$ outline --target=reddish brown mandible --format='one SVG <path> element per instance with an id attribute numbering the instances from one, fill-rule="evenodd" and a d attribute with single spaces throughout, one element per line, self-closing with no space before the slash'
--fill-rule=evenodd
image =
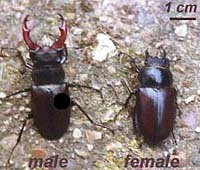
<path id="1" fill-rule="evenodd" d="M 31 30 L 27 27 L 27 23 L 29 15 L 28 15 L 24 18 L 22 28 L 22 32 L 24 40 L 31 51 L 32 50 L 37 50 L 42 49 L 42 47 L 32 41 L 30 37 L 30 32 Z M 64 44 L 67 34 L 67 29 L 65 21 L 63 17 L 59 12 L 58 14 L 60 17 L 61 21 L 61 25 L 59 26 L 60 34 L 61 34 L 59 40 L 54 43 L 50 47 L 50 48 L 57 49 L 62 48 L 62 47 Z"/>

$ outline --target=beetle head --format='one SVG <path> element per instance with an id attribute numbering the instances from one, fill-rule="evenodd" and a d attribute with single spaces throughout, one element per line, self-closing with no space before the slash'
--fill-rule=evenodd
<path id="1" fill-rule="evenodd" d="M 163 49 L 161 53 L 160 57 L 155 56 L 154 58 L 154 56 L 150 56 L 147 49 L 145 52 L 145 58 L 146 56 L 145 62 L 145 66 L 150 67 L 152 66 L 157 67 L 169 68 L 169 60 L 170 59 L 166 58 L 166 51 Z"/>
<path id="2" fill-rule="evenodd" d="M 67 35 L 67 28 L 64 19 L 62 15 L 58 13 L 58 16 L 59 14 L 61 20 L 61 24 L 59 27 L 60 33 L 61 33 L 60 37 L 53 45 L 49 46 L 41 46 L 33 42 L 30 37 L 30 31 L 32 31 L 28 28 L 26 23 L 27 23 L 29 15 L 26 16 L 23 22 L 22 31 L 24 40 L 30 50 L 30 56 L 34 64 L 40 63 L 38 64 L 53 64 L 60 63 L 62 64 L 65 60 L 65 58 L 63 50 L 64 43 Z"/>

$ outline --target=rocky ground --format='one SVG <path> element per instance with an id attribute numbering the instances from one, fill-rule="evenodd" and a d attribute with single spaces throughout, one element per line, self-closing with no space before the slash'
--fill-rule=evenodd
<path id="1" fill-rule="evenodd" d="M 11 161 L 10 170 L 28 169 L 28 161 L 31 156 L 48 157 L 55 155 L 67 158 L 69 162 L 67 170 L 124 170 L 124 160 L 128 154 L 138 158 L 151 157 L 155 158 L 166 157 L 169 153 L 172 158 L 179 158 L 181 162 L 180 170 L 200 169 L 200 80 L 199 68 L 200 64 L 200 26 L 199 21 L 200 3 L 196 1 L 180 1 L 172 2 L 172 9 L 168 14 L 165 5 L 170 1 L 166 0 L 101 0 L 80 0 L 76 1 L 72 0 L 49 0 L 37 1 L 23 0 L 19 1 L 13 0 L 8 1 L 0 0 L 0 7 L 0 31 L 0 46 L 14 48 L 20 50 L 25 58 L 29 61 L 28 50 L 22 39 L 21 30 L 22 20 L 28 13 L 30 17 L 29 25 L 33 30 L 30 37 L 39 44 L 51 44 L 59 35 L 58 27 L 59 23 L 57 12 L 61 13 L 67 21 L 68 29 L 68 36 L 66 42 L 69 52 L 68 60 L 64 67 L 67 81 L 91 86 L 102 90 L 105 101 L 103 102 L 97 93 L 83 89 L 70 89 L 71 94 L 82 106 L 95 121 L 115 129 L 115 135 L 112 135 L 108 130 L 93 126 L 76 107 L 72 109 L 71 121 L 67 132 L 59 141 L 47 141 L 39 135 L 32 125 L 32 121 L 28 122 L 20 143 L 14 152 Z M 143 65 L 144 51 L 148 48 L 151 55 L 158 55 L 160 47 L 166 49 L 168 58 L 172 61 L 171 68 L 174 78 L 174 85 L 178 92 L 177 102 L 181 111 L 177 116 L 174 133 L 178 144 L 176 146 L 171 135 L 160 145 L 153 147 L 145 143 L 141 137 L 136 136 L 133 132 L 132 120 L 126 110 L 122 110 L 119 115 L 117 114 L 123 107 L 119 104 L 125 101 L 129 93 L 128 89 L 133 89 L 137 86 L 136 73 L 130 69 L 130 57 L 116 55 L 121 51 L 134 57 L 139 65 Z M 23 120 L 30 111 L 30 93 L 24 93 L 5 100 L 5 95 L 22 88 L 31 86 L 31 79 L 29 71 L 21 75 L 23 67 L 20 61 L 16 56 L 17 51 L 6 49 L 1 52 L 0 64 L 0 169 L 5 169 L 5 164 L 11 149 L 15 143 Z M 178 14 L 174 8 L 181 3 L 197 4 L 197 13 L 183 13 Z M 196 21 L 169 21 L 169 16 L 185 16 L 190 15 L 196 17 Z M 135 100 L 133 96 L 132 105 L 134 106 Z M 57 166 L 57 170 L 62 169 Z M 126 169 L 134 169 L 130 167 Z"/>

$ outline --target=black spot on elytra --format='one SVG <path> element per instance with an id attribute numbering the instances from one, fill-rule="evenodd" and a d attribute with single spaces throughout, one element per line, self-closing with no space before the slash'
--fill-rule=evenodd
<path id="1" fill-rule="evenodd" d="M 70 104 L 70 98 L 68 94 L 64 93 L 58 93 L 54 98 L 54 106 L 58 109 L 67 109 Z"/>

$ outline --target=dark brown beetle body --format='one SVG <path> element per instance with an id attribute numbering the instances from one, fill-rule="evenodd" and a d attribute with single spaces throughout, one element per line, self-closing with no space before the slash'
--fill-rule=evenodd
<path id="1" fill-rule="evenodd" d="M 89 121 L 95 125 L 110 130 L 113 134 L 114 132 L 113 130 L 101 124 L 95 123 L 90 117 L 74 99 L 70 99 L 69 88 L 72 87 L 78 87 L 90 89 L 94 90 L 102 95 L 100 90 L 88 86 L 65 82 L 65 73 L 62 65 L 65 61 L 67 56 L 67 49 L 64 43 L 67 35 L 67 30 L 63 16 L 59 14 L 61 21 L 61 26 L 59 27 L 61 35 L 59 39 L 53 45 L 49 46 L 40 46 L 32 41 L 30 37 L 30 31 L 27 26 L 28 15 L 24 18 L 22 30 L 23 36 L 26 43 L 29 48 L 30 57 L 32 61 L 33 65 L 26 63 L 22 56 L 20 52 L 18 51 L 17 55 L 21 60 L 26 67 L 32 71 L 32 83 L 31 88 L 24 89 L 7 96 L 6 98 L 13 96 L 20 93 L 30 91 L 31 93 L 31 112 L 28 116 L 24 121 L 21 129 L 19 133 L 17 141 L 13 148 L 11 152 L 8 160 L 6 166 L 6 168 L 9 164 L 10 159 L 14 150 L 20 141 L 24 128 L 26 124 L 27 120 L 33 118 L 34 125 L 36 126 L 39 133 L 45 138 L 49 140 L 53 140 L 58 139 L 67 131 L 69 125 L 71 112 L 71 107 L 75 106 L 87 117 Z"/>
<path id="2" fill-rule="evenodd" d="M 64 132 L 66 132 L 67 129 L 69 124 L 70 116 L 70 107 L 69 107 L 65 109 L 59 109 L 54 106 L 54 97 L 59 93 L 64 93 L 68 95 L 69 95 L 68 87 L 65 84 L 61 85 L 52 84 L 50 85 L 41 85 L 37 86 L 33 85 L 31 88 L 31 106 L 32 112 L 34 119 L 34 124 L 37 128 L 39 133 L 45 138 L 50 140 L 53 139 L 58 139 L 63 136 Z"/>
<path id="3" fill-rule="evenodd" d="M 65 58 L 63 48 L 56 50 L 47 48 L 46 51 L 42 51 L 42 55 L 31 51 L 30 55 L 33 60 L 34 64 L 32 75 L 33 83 L 31 89 L 31 108 L 34 120 L 34 124 L 37 128 L 40 134 L 47 139 L 56 139 L 60 138 L 67 129 L 69 124 L 70 116 L 70 107 L 63 109 L 59 109 L 54 106 L 54 96 L 60 93 L 63 93 L 69 96 L 69 92 L 67 84 L 64 84 L 65 74 L 61 64 Z M 50 60 L 50 56 L 53 61 L 40 61 L 46 58 Z M 54 61 L 57 57 L 58 61 Z"/>
<path id="4" fill-rule="evenodd" d="M 26 24 L 28 16 L 27 15 L 24 21 L 22 30 L 24 39 L 30 50 L 30 57 L 33 63 L 32 74 L 32 80 L 33 82 L 31 88 L 31 107 L 34 124 L 37 128 L 40 134 L 47 139 L 56 139 L 60 138 L 67 129 L 69 124 L 70 114 L 70 109 L 69 104 L 67 108 L 61 109 L 56 108 L 54 104 L 54 99 L 56 95 L 61 93 L 69 96 L 69 92 L 68 87 L 66 83 L 64 83 L 65 78 L 65 74 L 62 65 L 64 63 L 67 54 L 64 54 L 64 50 L 63 46 L 66 38 L 67 31 L 63 17 L 60 15 L 62 23 L 59 28 L 61 32 L 61 36 L 59 40 L 50 47 L 46 46 L 42 47 L 32 42 L 29 36 L 30 29 L 29 31 Z"/>
<path id="5" fill-rule="evenodd" d="M 146 140 L 153 144 L 159 143 L 161 141 L 168 137 L 171 132 L 172 132 L 174 124 L 176 109 L 176 99 L 174 91 L 174 89 L 170 87 L 160 88 L 161 89 L 155 88 L 150 88 L 147 87 L 143 88 L 139 88 L 136 95 L 136 107 L 135 109 L 137 116 L 138 125 L 142 135 L 143 135 Z"/>
<path id="6" fill-rule="evenodd" d="M 75 106 L 87 117 L 89 121 L 95 125 L 110 130 L 113 134 L 114 132 L 113 130 L 103 125 L 94 122 L 87 114 L 77 102 L 70 98 L 69 89 L 71 87 L 78 87 L 90 89 L 94 90 L 102 95 L 100 90 L 88 86 L 65 82 L 65 74 L 64 70 L 62 66 L 65 61 L 67 57 L 67 49 L 64 43 L 67 35 L 67 28 L 63 17 L 60 13 L 61 22 L 61 26 L 59 27 L 61 35 L 59 39 L 53 45 L 49 46 L 40 46 L 32 41 L 30 37 L 30 31 L 27 26 L 28 15 L 24 18 L 23 24 L 22 31 L 25 42 L 29 48 L 29 52 L 33 65 L 26 63 L 19 51 L 17 55 L 22 61 L 26 68 L 30 69 L 32 73 L 32 83 L 31 88 L 24 89 L 7 96 L 7 98 L 23 92 L 31 91 L 31 114 L 25 119 L 18 138 L 17 143 L 19 143 L 24 128 L 28 119 L 33 118 L 34 125 L 37 127 L 39 133 L 45 138 L 51 140 L 58 139 L 63 136 L 64 133 L 67 129 L 69 124 L 71 112 L 71 107 Z"/>
<path id="7" fill-rule="evenodd" d="M 138 79 L 140 83 L 140 87 L 133 93 L 136 97 L 136 103 L 133 115 L 133 122 L 135 129 L 136 127 L 135 120 L 137 120 L 138 127 L 140 132 L 144 137 L 147 142 L 151 144 L 156 144 L 167 138 L 173 130 L 176 112 L 176 91 L 172 84 L 173 80 L 172 75 L 169 69 L 169 60 L 165 56 L 165 52 L 162 58 L 149 56 L 148 52 L 146 52 L 146 58 L 144 67 L 140 69 L 133 62 L 133 65 L 138 73 Z"/>

